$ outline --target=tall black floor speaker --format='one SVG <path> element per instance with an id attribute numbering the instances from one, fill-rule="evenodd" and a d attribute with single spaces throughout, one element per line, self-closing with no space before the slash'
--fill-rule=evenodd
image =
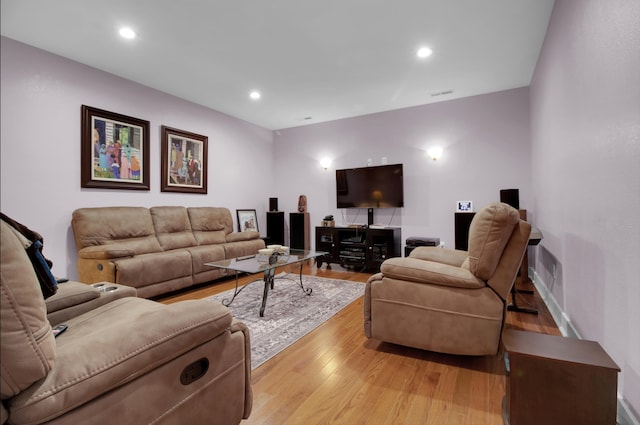
<path id="1" fill-rule="evenodd" d="M 520 209 L 519 198 L 519 189 L 501 189 L 500 192 L 500 201 L 509 205 L 516 209 Z"/>
<path id="2" fill-rule="evenodd" d="M 455 249 L 464 251 L 468 250 L 468 244 L 469 230 L 471 222 L 476 213 L 473 212 L 456 212 L 454 221 L 455 239 Z"/>
<path id="3" fill-rule="evenodd" d="M 289 216 L 290 240 L 290 249 L 299 249 L 310 250 L 310 224 L 309 213 L 305 212 L 302 213 L 298 212 L 292 212 Z"/>
<path id="4" fill-rule="evenodd" d="M 284 235 L 285 237 L 284 228 L 284 212 L 280 211 L 272 212 L 271 211 L 266 213 L 267 215 L 267 238 L 268 244 L 275 244 L 284 245 Z"/>

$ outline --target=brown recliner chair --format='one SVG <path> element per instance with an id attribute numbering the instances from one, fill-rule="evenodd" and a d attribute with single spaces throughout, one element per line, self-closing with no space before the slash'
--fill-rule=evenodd
<path id="1" fill-rule="evenodd" d="M 467 355 L 486 355 L 497 354 L 506 311 L 506 302 L 526 249 L 531 228 L 530 224 L 520 219 L 518 211 L 505 203 L 495 203 L 484 208 L 476 214 L 470 226 L 468 252 L 434 247 L 420 247 L 413 250 L 408 258 L 390 258 L 381 265 L 381 272 L 371 277 L 366 284 L 364 303 L 364 328 L 367 337 L 406 346 L 444 353 Z"/>
<path id="2" fill-rule="evenodd" d="M 1 424 L 236 424 L 249 416 L 252 404 L 249 333 L 245 325 L 233 319 L 230 310 L 218 303 L 204 300 L 187 301 L 166 305 L 134 296 L 135 290 L 119 287 L 108 295 L 93 287 L 75 282 L 61 283 L 57 293 L 45 301 L 32 265 L 25 251 L 25 244 L 6 222 L 1 221 L 0 294 L 1 342 L 0 363 Z M 51 327 L 62 322 L 69 327 L 55 339 Z"/>

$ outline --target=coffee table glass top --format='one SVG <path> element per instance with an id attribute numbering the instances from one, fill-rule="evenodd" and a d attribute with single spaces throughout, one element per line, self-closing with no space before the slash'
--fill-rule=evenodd
<path id="1" fill-rule="evenodd" d="M 207 263 L 205 265 L 213 267 L 235 271 L 236 280 L 235 285 L 235 289 L 230 299 L 223 299 L 222 304 L 226 306 L 230 305 L 240 293 L 240 292 L 250 284 L 238 287 L 238 272 L 245 272 L 251 274 L 263 272 L 264 289 L 259 315 L 264 316 L 269 289 L 274 289 L 275 269 L 282 266 L 292 265 L 294 264 L 299 265 L 299 284 L 304 294 L 311 295 L 313 289 L 304 287 L 302 280 L 302 268 L 304 261 L 328 254 L 327 252 L 319 251 L 312 251 L 291 249 L 288 253 L 280 253 L 276 255 L 268 256 L 259 254 Z"/>
<path id="2" fill-rule="evenodd" d="M 252 274 L 267 271 L 279 267 L 297 263 L 328 254 L 327 252 L 319 251 L 312 251 L 291 249 L 288 254 L 282 254 L 277 257 L 277 261 L 269 265 L 269 257 L 259 254 L 218 261 L 207 263 L 204 265 L 248 273 Z"/>

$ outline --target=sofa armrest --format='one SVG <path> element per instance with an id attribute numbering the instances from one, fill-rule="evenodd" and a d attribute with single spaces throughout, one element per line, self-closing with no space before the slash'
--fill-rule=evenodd
<path id="1" fill-rule="evenodd" d="M 485 282 L 475 277 L 468 269 L 450 265 L 408 257 L 403 258 L 399 257 L 385 260 L 381 266 L 381 273 L 386 277 L 419 283 L 438 285 L 469 289 L 478 289 L 486 286 Z"/>
<path id="2" fill-rule="evenodd" d="M 84 283 L 112 282 L 116 282 L 116 269 L 115 260 L 132 257 L 136 254 L 135 250 L 115 244 L 106 244 L 86 247 L 79 250 L 78 255 L 77 267 L 79 280 Z"/>
<path id="3" fill-rule="evenodd" d="M 118 248 L 117 246 L 103 245 L 94 246 L 83 248 L 78 251 L 78 257 L 86 259 L 114 259 L 128 257 L 135 255 L 135 251 L 131 249 L 123 248 Z"/>
<path id="4" fill-rule="evenodd" d="M 468 256 L 468 252 L 464 251 L 444 248 L 423 246 L 421 247 L 417 247 L 410 253 L 409 257 L 429 261 L 446 264 L 459 267 L 461 266 Z"/>
<path id="5" fill-rule="evenodd" d="M 248 419 L 252 410 L 253 399 L 253 395 L 251 383 L 251 372 L 252 368 L 251 363 L 251 345 L 249 329 L 244 323 L 235 318 L 234 317 L 230 329 L 231 333 L 237 332 L 241 332 L 244 334 L 246 359 L 245 364 L 245 398 L 243 418 Z"/>
<path id="6" fill-rule="evenodd" d="M 234 242 L 258 239 L 261 235 L 256 231 L 244 231 L 240 232 L 235 232 L 225 235 L 226 242 Z"/>
<path id="7" fill-rule="evenodd" d="M 47 309 L 47 317 L 50 323 L 55 326 L 81 314 L 85 313 L 117 299 L 129 296 L 136 296 L 136 292 L 135 288 L 105 282 L 101 284 L 89 285 L 73 281 L 69 281 L 64 283 L 59 284 L 57 293 L 44 301 Z"/>
<path id="8" fill-rule="evenodd" d="M 100 293 L 98 289 L 82 283 L 73 281 L 69 281 L 58 285 L 58 291 L 54 295 L 45 300 L 48 314 L 57 311 L 87 302 L 100 297 Z"/>

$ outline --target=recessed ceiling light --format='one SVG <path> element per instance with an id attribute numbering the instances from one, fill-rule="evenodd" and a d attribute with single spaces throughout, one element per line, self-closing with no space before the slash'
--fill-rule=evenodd
<path id="1" fill-rule="evenodd" d="M 417 56 L 420 58 L 425 58 L 430 56 L 433 52 L 429 47 L 421 47 L 417 52 Z"/>
<path id="2" fill-rule="evenodd" d="M 250 96 L 251 99 L 256 100 L 260 99 L 261 97 L 261 96 L 260 92 L 256 91 L 252 91 L 249 96 Z"/>
<path id="3" fill-rule="evenodd" d="M 130 28 L 126 27 L 124 27 L 119 30 L 119 34 L 124 38 L 128 39 L 132 39 L 136 37 L 136 33 Z"/>

